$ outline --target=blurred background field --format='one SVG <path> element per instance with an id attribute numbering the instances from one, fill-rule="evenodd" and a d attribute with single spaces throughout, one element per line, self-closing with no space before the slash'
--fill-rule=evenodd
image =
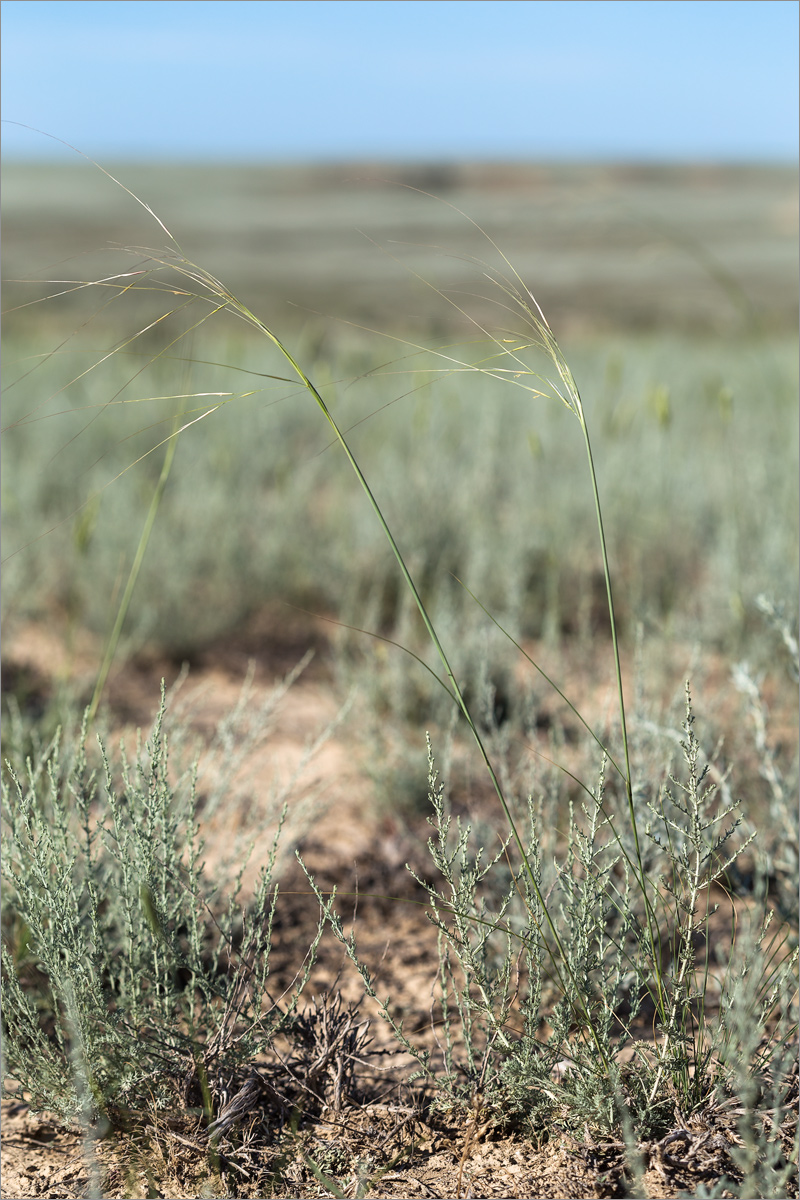
<path id="1" fill-rule="evenodd" d="M 508 271 L 486 233 L 535 293 L 573 365 L 593 431 L 625 635 L 643 623 L 650 636 L 678 638 L 739 654 L 759 625 L 752 604 L 759 591 L 791 604 L 797 589 L 796 176 L 790 168 L 492 167 L 486 165 L 433 168 L 116 168 L 117 177 L 155 210 L 190 258 L 209 270 L 289 342 L 342 423 L 437 611 L 452 616 L 460 645 L 486 618 L 451 576 L 456 575 L 523 637 L 605 636 L 602 592 L 581 442 L 564 406 L 478 375 L 441 373 L 447 364 L 413 347 L 447 347 L 447 353 L 480 359 L 481 329 L 515 331 L 520 320 L 501 308 L 481 264 Z M 161 295 L 31 281 L 97 279 L 135 266 L 144 256 L 98 246 L 164 246 L 165 234 L 132 198 L 89 165 L 17 164 L 6 168 L 3 199 L 6 272 L 4 342 L 4 607 L 9 638 L 18 621 L 33 617 L 78 622 L 102 635 L 139 538 L 175 413 L 198 416 L 203 402 L 158 398 L 214 391 L 231 396 L 222 409 L 184 431 L 125 633 L 130 652 L 150 642 L 180 658 L 238 628 L 268 601 L 284 600 L 393 637 L 407 618 L 390 555 L 318 412 L 297 388 L 261 376 L 287 373 L 268 345 L 223 314 L 184 334 L 206 309 L 195 307 L 132 337 L 166 308 Z"/>
<path id="2" fill-rule="evenodd" d="M 485 238 L 457 208 L 494 240 L 531 287 L 557 332 L 670 329 L 694 333 L 797 330 L 797 172 L 793 166 L 621 165 L 360 162 L 323 165 L 101 164 L 154 209 L 187 254 L 226 282 L 257 314 L 287 330 L 321 317 L 429 332 L 458 326 L 457 315 L 409 273 L 409 268 L 444 287 L 463 278 L 462 259 L 488 257 Z M 142 208 L 87 163 L 17 162 L 5 167 L 3 189 L 4 275 L 7 280 L 83 276 L 120 260 L 100 253 L 106 245 L 162 246 L 164 234 Z M 35 310 L 36 323 L 70 323 L 74 303 L 85 313 L 99 307 L 97 295 L 75 293 Z M 53 290 L 29 281 L 24 289 L 9 286 L 4 307 L 9 331 L 31 313 L 15 305 Z"/>

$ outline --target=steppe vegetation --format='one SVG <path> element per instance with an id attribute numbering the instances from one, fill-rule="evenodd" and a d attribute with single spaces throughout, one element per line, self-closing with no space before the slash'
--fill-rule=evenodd
<path id="1" fill-rule="evenodd" d="M 129 180 L 181 243 L 127 193 L 90 168 L 62 174 L 63 242 L 45 241 L 39 167 L 11 174 L 9 274 L 49 279 L 5 288 L 3 478 L 4 832 L 3 979 L 6 1116 L 47 1112 L 74 1153 L 69 1172 L 15 1180 L 30 1195 L 301 1196 L 797 1196 L 797 300 L 779 264 L 796 242 L 784 224 L 793 178 L 741 171 L 724 224 L 703 189 L 668 171 L 634 174 L 539 172 L 416 174 L 368 195 L 385 197 L 366 249 L 339 265 L 342 237 L 303 247 L 314 210 L 350 227 L 357 184 L 314 205 L 291 172 L 277 173 L 264 205 L 296 226 L 297 268 L 272 282 L 305 308 L 285 314 L 252 284 L 237 235 L 257 209 L 257 174 L 214 184 L 240 197 L 222 223 L 233 248 L 226 275 L 218 231 L 206 258 L 156 200 L 157 177 Z M 298 764 L 265 776 L 262 764 L 282 760 L 279 715 L 311 680 L 332 701 Z M 196 675 L 215 686 L 234 663 L 245 689 L 230 713 L 182 702 Z M 536 226 L 521 199 L 549 195 L 543 292 L 536 279 Z M 335 742 L 345 749 L 347 781 L 302 775 Z M 558 188 L 585 196 L 599 183 L 600 206 L 570 226 Z M 118 237 L 111 206 L 122 202 L 144 218 L 143 235 Z M 643 273 L 620 233 L 634 228 L 658 254 Z M 86 237 L 101 241 L 138 246 L 85 262 Z M 656 194 L 682 197 L 671 226 L 656 220 Z M 356 855 L 341 834 L 347 821 L 367 831 Z M 610 180 L 626 198 L 623 220 L 606 200 Z M 110 202 L 86 218 L 86 196 L 111 192 Z M 484 217 L 505 207 L 508 242 Z M 252 237 L 251 261 L 282 256 Z"/>

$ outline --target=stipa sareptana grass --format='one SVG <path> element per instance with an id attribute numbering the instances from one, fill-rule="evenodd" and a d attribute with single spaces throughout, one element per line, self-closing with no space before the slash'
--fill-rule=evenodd
<path id="1" fill-rule="evenodd" d="M 349 462 L 388 541 L 404 581 L 409 590 L 444 671 L 448 686 L 475 740 L 524 865 L 528 863 L 525 848 L 484 741 L 405 559 L 348 441 L 318 389 L 274 331 L 264 324 L 211 274 L 182 256 L 179 249 L 169 256 L 149 255 L 152 265 L 146 273 L 146 287 L 180 293 L 159 277 L 160 270 L 172 272 L 187 285 L 184 294 L 209 304 L 208 318 L 225 308 L 263 334 L 278 351 L 317 404 Z M 529 323 L 531 339 L 510 346 L 482 329 L 495 348 L 488 361 L 470 364 L 439 352 L 437 356 L 446 358 L 448 371 L 476 371 L 504 381 L 510 380 L 540 398 L 546 394 L 526 380 L 543 378 L 520 356 L 531 348 L 543 350 L 556 369 L 562 386 L 549 385 L 554 393 L 578 419 L 585 440 L 596 508 L 606 582 L 619 696 L 622 739 L 626 765 L 623 774 L 634 841 L 641 892 L 648 906 L 647 919 L 655 964 L 655 937 L 642 865 L 638 830 L 634 811 L 623 691 L 609 568 L 597 483 L 582 401 L 569 367 L 532 295 L 529 301 L 507 280 L 496 281 L 508 298 L 515 300 Z M 532 871 L 526 870 L 557 953 L 553 963 L 557 974 L 569 969 L 568 959 Z M 574 993 L 580 1002 L 580 990 L 573 987 Z"/>

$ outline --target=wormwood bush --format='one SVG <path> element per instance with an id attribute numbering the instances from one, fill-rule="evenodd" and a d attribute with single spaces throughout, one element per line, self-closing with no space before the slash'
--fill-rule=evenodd
<path id="1" fill-rule="evenodd" d="M 776 1129 L 785 1120 L 796 1048 L 796 951 L 787 930 L 753 899 L 752 914 L 741 913 L 732 945 L 717 950 L 713 919 L 724 903 L 728 872 L 755 837 L 707 755 L 695 730 L 695 716 L 687 684 L 679 766 L 667 767 L 662 786 L 637 790 L 635 802 L 642 827 L 646 893 L 639 886 L 632 867 L 633 841 L 613 828 L 603 762 L 597 783 L 578 803 L 561 792 L 564 827 L 559 833 L 557 813 L 543 820 L 542 799 L 527 798 L 526 863 L 514 862 L 514 844 L 478 817 L 468 824 L 454 816 L 428 740 L 428 778 L 432 833 L 428 845 L 439 883 L 414 875 L 428 895 L 429 916 L 439 931 L 438 1011 L 434 1010 L 439 1054 L 409 1035 L 377 993 L 353 934 L 347 936 L 331 902 L 315 889 L 330 923 L 403 1047 L 414 1057 L 442 1107 L 478 1111 L 485 1128 L 523 1125 L 542 1132 L 554 1119 L 564 1128 L 620 1136 L 627 1127 L 640 1140 L 662 1137 L 678 1124 L 741 1104 L 740 1125 L 752 1155 L 742 1170 L 760 1169 L 767 1160 L 765 1138 L 754 1134 L 765 1095 L 774 1096 L 771 1112 Z M 779 1144 L 773 1155 L 787 1180 L 794 1171 Z"/>
<path id="2" fill-rule="evenodd" d="M 229 898 L 221 906 L 203 860 L 204 844 L 198 821 L 197 770 L 174 771 L 165 726 L 166 704 L 163 688 L 160 710 L 146 744 L 139 737 L 135 754 L 112 761 L 100 737 L 93 758 L 87 749 L 87 718 L 71 742 L 60 733 L 23 770 L 9 765 L 3 787 L 4 853 L 3 1025 L 5 1048 L 5 1094 L 29 1093 L 32 1105 L 56 1112 L 63 1120 L 87 1122 L 103 1117 L 118 1124 L 140 1109 L 193 1108 L 210 1118 L 237 1071 L 254 1060 L 289 1025 L 316 953 L 317 937 L 282 1007 L 267 994 L 272 924 L 276 905 L 275 863 L 282 818 L 249 903 L 241 894 L 245 858 Z"/>

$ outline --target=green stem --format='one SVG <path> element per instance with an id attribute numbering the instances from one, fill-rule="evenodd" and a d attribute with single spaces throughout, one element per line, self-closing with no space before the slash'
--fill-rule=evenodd
<path id="1" fill-rule="evenodd" d="M 176 416 L 172 435 L 168 440 L 164 459 L 159 479 L 154 492 L 125 588 L 116 616 L 115 622 L 107 642 L 103 659 L 98 675 L 88 712 L 87 728 L 93 723 L 97 710 L 116 652 L 133 593 L 172 466 L 178 440 L 178 417 Z"/>
<path id="2" fill-rule="evenodd" d="M 660 957 L 657 947 L 655 916 L 647 891 L 647 881 L 643 865 L 633 797 L 631 768 L 621 665 L 610 569 L 598 486 L 588 430 L 581 405 L 577 413 L 583 433 L 588 459 L 591 482 L 597 519 L 607 598 L 618 692 L 621 729 L 625 762 L 625 783 L 628 808 L 635 849 L 638 880 L 645 906 L 650 947 L 659 996 L 659 1007 L 663 1014 L 665 1002 Z"/>
<path id="3" fill-rule="evenodd" d="M 568 957 L 528 859 L 525 847 L 488 754 L 442 645 L 399 548 L 368 483 L 346 440 L 320 393 L 290 353 L 273 332 L 239 302 L 234 302 L 239 311 L 268 337 L 295 371 L 303 385 L 313 397 L 327 420 L 337 441 L 342 448 L 356 476 L 389 543 L 404 580 L 412 595 L 425 627 L 443 666 L 458 704 L 469 726 L 499 800 L 535 895 L 544 915 L 552 938 L 561 960 L 569 975 L 597 1049 L 607 1068 L 611 1067 L 600 1038 L 570 966 Z M 561 981 L 561 973 L 558 961 L 553 956 L 553 963 Z"/>

